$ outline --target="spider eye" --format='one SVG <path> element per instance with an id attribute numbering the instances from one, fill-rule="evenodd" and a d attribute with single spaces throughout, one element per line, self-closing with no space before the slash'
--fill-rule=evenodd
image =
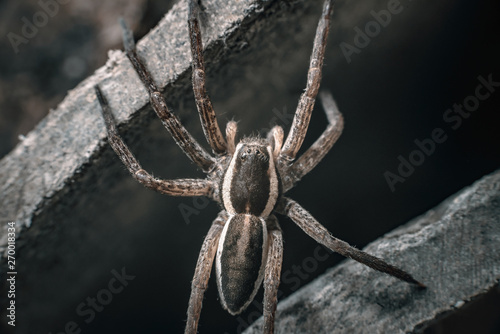
<path id="1" fill-rule="evenodd" d="M 245 160 L 246 158 L 246 154 L 244 153 L 243 152 L 240 156 L 241 161 L 242 160 Z"/>

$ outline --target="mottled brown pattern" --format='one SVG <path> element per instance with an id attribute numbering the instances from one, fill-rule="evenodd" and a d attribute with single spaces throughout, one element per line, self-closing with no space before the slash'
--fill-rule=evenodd
<path id="1" fill-rule="evenodd" d="M 273 215 L 268 217 L 267 223 L 268 225 L 268 235 L 269 243 L 267 259 L 267 264 L 265 269 L 264 286 L 264 307 L 263 311 L 264 319 L 264 333 L 274 333 L 274 320 L 277 303 L 277 297 L 280 280 L 283 255 L 283 246 L 282 233 L 276 217 Z"/>
<path id="2" fill-rule="evenodd" d="M 209 155 L 189 133 L 183 126 L 177 116 L 171 112 L 167 105 L 163 96 L 154 82 L 151 75 L 136 53 L 135 44 L 133 41 L 132 35 L 122 20 L 121 20 L 124 32 L 124 41 L 125 51 L 127 56 L 131 62 L 144 85 L 147 89 L 150 96 L 150 102 L 155 112 L 171 135 L 177 144 L 193 162 L 197 164 L 203 171 L 207 172 L 211 170 L 215 162 L 213 158 Z"/>
<path id="3" fill-rule="evenodd" d="M 320 96 L 323 107 L 329 123 L 326 129 L 307 151 L 302 154 L 290 167 L 282 173 L 289 177 L 283 183 L 283 187 L 285 192 L 292 188 L 303 176 L 307 174 L 320 162 L 333 146 L 342 133 L 344 122 L 342 115 L 339 111 L 330 93 L 322 92 Z"/>
<path id="4" fill-rule="evenodd" d="M 202 245 L 199 255 L 192 284 L 190 300 L 189 299 L 188 317 L 185 330 L 188 333 L 197 333 L 198 322 L 201 312 L 202 304 L 204 293 L 207 288 L 213 262 L 216 254 L 218 242 L 226 220 L 227 220 L 227 215 L 223 210 L 214 221 Z"/>
<path id="5" fill-rule="evenodd" d="M 108 139 L 111 146 L 127 168 L 134 178 L 147 187 L 164 194 L 175 196 L 210 196 L 213 188 L 211 180 L 193 179 L 163 180 L 155 178 L 143 169 L 137 160 L 118 134 L 115 121 L 108 104 L 98 86 L 95 86 L 96 94 L 102 107 L 102 111 L 108 134 Z"/>
<path id="6" fill-rule="evenodd" d="M 302 144 L 306 134 L 317 94 L 320 86 L 321 78 L 321 70 L 323 63 L 329 29 L 330 18 L 333 10 L 333 6 L 329 1 L 325 1 L 321 18 L 316 31 L 307 79 L 307 84 L 304 92 L 301 96 L 297 107 L 292 126 L 280 154 L 281 160 L 285 163 L 293 161 Z"/>
<path id="7" fill-rule="evenodd" d="M 197 107 L 205 136 L 215 154 L 226 154 L 227 144 L 220 130 L 217 122 L 215 113 L 205 87 L 205 73 L 202 42 L 199 24 L 197 17 L 199 8 L 196 2 L 191 1 L 189 5 L 189 17 L 188 24 L 192 58 L 193 56 L 192 67 L 192 83 Z"/>

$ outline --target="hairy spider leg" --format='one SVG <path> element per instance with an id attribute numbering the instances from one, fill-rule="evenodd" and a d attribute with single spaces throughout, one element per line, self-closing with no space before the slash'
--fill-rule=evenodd
<path id="1" fill-rule="evenodd" d="M 307 78 L 307 84 L 304 92 L 300 98 L 291 127 L 285 142 L 280 152 L 279 161 L 279 166 L 289 166 L 295 158 L 304 140 L 308 127 L 315 101 L 320 85 L 322 73 L 321 74 L 329 29 L 330 17 L 333 11 L 333 6 L 329 0 L 324 2 L 322 14 L 318 24 L 314 41 Z"/>
<path id="2" fill-rule="evenodd" d="M 344 124 L 343 116 L 339 111 L 337 106 L 331 94 L 326 92 L 320 92 L 320 97 L 328 122 L 328 126 L 319 138 L 289 167 L 285 167 L 281 174 L 286 176 L 282 178 L 284 191 L 285 193 L 289 190 L 304 176 L 310 172 L 325 156 L 330 150 L 340 136 L 342 132 Z"/>
<path id="3" fill-rule="evenodd" d="M 137 54 L 135 44 L 130 30 L 123 19 L 120 20 L 123 31 L 123 41 L 126 54 L 144 85 L 148 91 L 150 98 L 150 102 L 155 112 L 164 126 L 169 132 L 177 144 L 191 160 L 195 163 L 205 172 L 210 172 L 215 164 L 215 160 L 192 136 L 184 127 L 180 122 L 177 116 L 171 112 L 167 105 L 163 96 L 156 85 L 151 75 Z"/>
<path id="4" fill-rule="evenodd" d="M 279 226 L 277 218 L 273 215 L 270 215 L 267 220 L 269 241 L 267 260 L 267 263 L 265 269 L 265 274 L 263 283 L 264 289 L 263 311 L 264 321 L 264 333 L 273 333 L 274 331 L 275 314 L 278 300 L 277 299 L 279 283 L 280 283 L 283 254 L 283 245 L 282 232 Z"/>
<path id="5" fill-rule="evenodd" d="M 155 178 L 143 169 L 128 147 L 119 135 L 116 127 L 116 123 L 108 103 L 98 86 L 94 87 L 100 104 L 107 131 L 109 143 L 117 155 L 135 179 L 145 186 L 161 193 L 173 196 L 209 196 L 213 188 L 212 181 L 201 179 L 187 179 L 165 180 Z"/>
<path id="6" fill-rule="evenodd" d="M 203 47 L 198 18 L 199 9 L 197 1 L 189 1 L 188 25 L 192 58 L 192 84 L 197 107 L 200 117 L 203 130 L 206 138 L 212 149 L 215 154 L 225 154 L 227 151 L 227 144 L 219 128 L 214 110 L 210 99 L 206 91 L 205 84 L 205 71 L 203 53 Z"/>
<path id="7" fill-rule="evenodd" d="M 187 314 L 188 318 L 186 323 L 185 332 L 187 334 L 196 334 L 199 320 L 201 312 L 204 293 L 207 288 L 209 279 L 217 249 L 220 236 L 227 218 L 227 213 L 223 210 L 214 221 L 204 241 L 200 251 L 192 283 L 191 292 Z"/>
<path id="8" fill-rule="evenodd" d="M 408 273 L 392 265 L 387 263 L 381 259 L 361 251 L 345 242 L 332 236 L 328 230 L 323 226 L 307 211 L 296 202 L 289 198 L 283 197 L 277 209 L 280 213 L 289 217 L 307 234 L 319 243 L 344 256 L 352 259 L 380 272 L 386 273 L 401 280 L 414 284 L 425 289 L 425 285 L 415 279 Z"/>

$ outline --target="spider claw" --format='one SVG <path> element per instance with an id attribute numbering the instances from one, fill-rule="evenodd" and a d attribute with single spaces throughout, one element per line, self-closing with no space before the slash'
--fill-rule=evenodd
<path id="1" fill-rule="evenodd" d="M 132 32 L 131 31 L 123 17 L 119 17 L 119 22 L 122 28 L 122 35 L 123 43 L 126 53 L 135 49 L 135 44 Z"/>
<path id="2" fill-rule="evenodd" d="M 420 282 L 416 281 L 416 283 L 419 289 L 426 289 L 427 287 L 427 286 Z"/>
<path id="3" fill-rule="evenodd" d="M 410 283 L 416 285 L 418 289 L 426 289 L 427 287 L 427 286 L 413 278 L 411 275 L 403 271 L 402 270 L 403 275 L 399 276 L 396 276 L 390 273 L 388 273 L 388 274 L 407 282 L 408 283 Z"/>
<path id="4" fill-rule="evenodd" d="M 198 1 L 194 0 L 190 0 L 188 4 L 188 8 L 189 12 L 188 16 L 191 17 L 194 15 L 197 15 L 199 10 L 199 5 Z"/>
<path id="5" fill-rule="evenodd" d="M 99 102 L 101 106 L 107 104 L 107 102 L 99 86 L 98 85 L 94 85 L 94 89 Z"/>

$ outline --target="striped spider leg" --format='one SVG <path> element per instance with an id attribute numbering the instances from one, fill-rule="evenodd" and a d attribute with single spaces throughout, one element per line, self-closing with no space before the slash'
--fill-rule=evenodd
<path id="1" fill-rule="evenodd" d="M 164 180 L 155 178 L 144 170 L 119 135 L 111 110 L 99 86 L 94 86 L 104 119 L 110 145 L 135 179 L 147 187 L 171 196 L 209 196 L 221 206 L 222 210 L 212 224 L 201 248 L 194 275 L 188 309 L 185 333 L 197 333 L 203 298 L 214 262 L 218 290 L 222 306 L 233 315 L 242 313 L 252 301 L 260 286 L 264 285 L 264 333 L 273 333 L 283 254 L 282 234 L 275 214 L 286 215 L 311 237 L 332 250 L 375 269 L 416 285 L 424 286 L 407 273 L 334 237 L 305 210 L 299 204 L 283 195 L 316 166 L 330 150 L 342 132 L 343 119 L 331 95 L 325 93 L 319 94 L 329 123 L 321 136 L 296 160 L 296 155 L 303 143 L 319 88 L 331 14 L 333 10 L 332 0 L 325 0 L 315 37 L 307 78 L 307 86 L 299 101 L 291 128 L 285 140 L 283 128 L 276 126 L 268 133 L 267 138 L 252 137 L 243 139 L 236 143 L 237 122 L 227 122 L 225 138 L 219 128 L 214 110 L 205 88 L 205 72 L 201 34 L 198 20 L 199 6 L 195 0 L 189 0 L 188 17 L 188 27 L 192 58 L 192 82 L 195 100 L 204 134 L 213 154 L 209 154 L 186 130 L 175 115 L 171 112 L 148 70 L 137 53 L 131 32 L 122 20 L 124 48 L 127 56 L 148 92 L 153 109 L 180 148 L 208 176 L 204 179 L 184 179 Z"/>

